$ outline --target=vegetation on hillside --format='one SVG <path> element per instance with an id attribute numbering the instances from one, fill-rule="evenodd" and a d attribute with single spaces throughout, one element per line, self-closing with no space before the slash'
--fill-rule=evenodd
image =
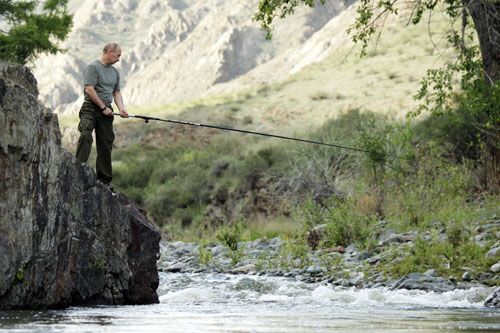
<path id="1" fill-rule="evenodd" d="M 500 128 L 500 84 L 489 85 L 483 78 L 476 58 L 461 63 L 470 65 L 467 79 L 461 82 L 461 91 L 446 89 L 457 84 L 440 70 L 423 82 L 421 97 L 429 96 L 428 91 L 438 92 L 426 105 L 432 112 L 408 119 L 392 118 L 383 110 L 368 111 L 371 103 L 384 89 L 382 76 L 406 89 L 415 78 L 404 81 L 394 65 L 389 73 L 378 72 L 367 86 L 375 95 L 364 94 L 365 108 L 347 107 L 359 103 L 359 87 L 349 86 L 352 95 L 341 94 L 340 82 L 333 89 L 331 73 L 324 67 L 340 64 L 331 59 L 313 66 L 283 83 L 261 87 L 212 103 L 206 101 L 189 106 L 178 118 L 242 127 L 273 123 L 274 129 L 286 130 L 282 126 L 290 117 L 313 129 L 294 136 L 361 148 L 369 153 L 357 153 L 339 149 L 258 138 L 195 128 L 165 126 L 165 124 L 133 125 L 120 128 L 130 134 L 125 145 L 122 141 L 114 152 L 114 183 L 117 188 L 138 202 L 164 231 L 167 238 L 203 242 L 218 241 L 228 245 L 233 263 L 241 258 L 238 241 L 279 236 L 286 240 L 279 262 L 285 266 L 298 260 L 302 266 L 310 249 L 326 249 L 353 244 L 367 251 L 373 251 L 383 232 L 416 233 L 417 239 L 412 245 L 402 246 L 405 256 L 395 249 L 379 266 L 385 273 L 398 276 L 411 272 L 435 269 L 438 273 L 458 276 L 464 266 L 475 272 L 485 272 L 499 257 L 486 258 L 484 253 L 495 244 L 496 239 L 485 239 L 481 245 L 473 238 L 482 226 L 497 223 L 500 213 L 498 160 Z M 351 67 L 362 78 L 381 68 L 341 63 L 343 69 Z M 312 238 L 309 232 L 319 226 L 324 226 L 326 237 Z M 389 56 L 378 50 L 367 56 L 387 61 Z M 341 101 L 347 111 L 339 114 L 336 107 Z M 210 254 L 202 251 L 199 258 L 210 261 Z M 325 118 L 330 119 L 319 126 L 315 126 Z M 323 116 L 335 113 L 337 117 Z"/>
<path id="2" fill-rule="evenodd" d="M 497 258 L 485 259 L 485 253 L 496 241 L 490 238 L 482 248 L 475 241 L 476 230 L 498 220 L 499 213 L 498 174 L 492 166 L 490 149 L 499 143 L 499 87 L 488 87 L 479 76 L 458 93 L 451 95 L 447 107 L 427 115 L 405 119 L 390 116 L 393 112 L 352 108 L 331 119 L 312 131 L 293 133 L 294 136 L 367 149 L 368 154 L 323 147 L 187 127 L 173 127 L 162 124 L 137 124 L 120 128 L 119 132 L 127 132 L 126 146 L 121 141 L 114 153 L 115 186 L 141 204 L 156 223 L 162 227 L 167 238 L 201 242 L 224 242 L 230 250 L 232 261 L 237 262 L 242 256 L 237 241 L 280 236 L 286 241 L 277 264 L 288 266 L 297 261 L 305 266 L 307 250 L 325 249 L 352 244 L 368 251 L 373 250 L 381 235 L 389 229 L 399 233 L 416 232 L 418 236 L 414 246 L 403 246 L 406 256 L 395 250 L 380 266 L 387 274 L 396 276 L 432 268 L 442 274 L 459 275 L 460 267 L 468 267 L 477 272 L 485 272 Z M 287 82 L 263 87 L 215 101 L 207 100 L 188 106 L 176 118 L 247 128 L 254 128 L 273 119 L 267 117 L 273 110 L 261 111 L 262 105 L 286 103 L 288 113 L 300 109 L 295 104 L 308 104 L 319 113 L 337 112 L 336 103 L 345 99 L 335 97 L 335 90 L 323 88 L 329 73 L 325 68 L 334 64 L 331 59 L 299 73 Z M 326 238 L 316 241 L 308 236 L 308 231 L 320 225 L 326 225 Z M 294 87 L 303 87 L 307 78 L 309 92 L 306 102 L 285 96 L 298 96 Z M 381 83 L 373 87 L 374 101 L 385 86 Z M 278 120 L 272 132 L 283 133 Z M 368 55 L 372 60 L 379 56 L 375 53 Z M 205 260 L 209 260 L 207 252 L 201 255 Z M 284 111 L 280 123 L 287 119 Z"/>
<path id="3" fill-rule="evenodd" d="M 399 275 L 433 268 L 444 274 L 457 273 L 463 266 L 484 272 L 497 258 L 485 259 L 488 246 L 481 247 L 474 241 L 475 229 L 498 219 L 499 211 L 498 179 L 484 159 L 485 140 L 492 140 L 498 133 L 498 125 L 493 125 L 486 131 L 477 125 L 487 119 L 493 124 L 498 124 L 497 92 L 479 97 L 479 92 L 472 88 L 456 98 L 455 113 L 443 115 L 433 115 L 425 120 L 400 122 L 378 114 L 353 110 L 329 122 L 308 136 L 312 139 L 367 149 L 370 153 L 355 153 L 340 149 L 278 141 L 266 141 L 252 137 L 213 132 L 196 137 L 191 130 L 165 130 L 157 137 L 170 138 L 168 144 L 152 141 L 118 149 L 115 153 L 115 186 L 142 205 L 157 224 L 163 227 L 167 237 L 193 241 L 221 241 L 232 245 L 233 260 L 237 261 L 241 253 L 234 246 L 238 241 L 279 236 L 287 239 L 288 251 L 299 258 L 306 248 L 329 248 L 353 244 L 368 250 L 374 247 L 384 230 L 400 232 L 417 232 L 419 236 L 414 248 L 407 248 L 407 256 L 394 265 L 381 266 L 390 274 Z M 319 225 L 326 225 L 326 237 L 317 242 L 307 238 L 307 232 Z M 487 242 L 492 247 L 494 238 Z"/>
<path id="4" fill-rule="evenodd" d="M 404 15 L 411 24 L 419 24 L 427 14 L 429 22 L 436 12 L 444 14 L 450 21 L 448 29 L 444 35 L 455 55 L 447 60 L 441 69 L 428 69 L 427 75 L 422 79 L 421 87 L 415 98 L 422 101 L 420 108 L 415 114 L 424 109 L 436 114 L 462 112 L 455 107 L 456 92 L 461 90 L 467 98 L 486 97 L 486 103 L 496 103 L 495 95 L 500 83 L 500 37 L 500 4 L 495 0 L 484 0 L 470 1 L 452 0 L 440 1 L 436 0 L 410 1 L 361 0 L 356 4 L 357 16 L 354 22 L 348 29 L 354 42 L 362 45 L 361 55 L 367 55 L 368 43 L 381 34 L 387 18 L 392 15 Z M 484 132 L 489 132 L 490 139 L 482 140 L 487 148 L 482 150 L 483 158 L 492 170 L 495 178 L 500 178 L 500 150 L 498 142 L 498 118 L 495 111 L 489 110 L 483 115 L 475 115 L 476 132 L 484 138 Z M 283 18 L 291 14 L 299 5 L 316 6 L 318 2 L 307 0 L 288 1 L 284 0 L 260 0 L 254 19 L 259 22 L 270 39 L 273 21 L 276 17 Z M 480 109 L 482 113 L 487 107 L 472 104 L 463 106 L 467 108 Z M 325 6 L 325 0 L 318 1 Z"/>

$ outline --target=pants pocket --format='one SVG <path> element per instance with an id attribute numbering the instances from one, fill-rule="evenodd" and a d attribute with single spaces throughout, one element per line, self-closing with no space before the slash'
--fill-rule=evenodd
<path id="1" fill-rule="evenodd" d="M 92 132 L 95 126 L 94 123 L 94 121 L 85 117 L 84 117 L 82 118 L 81 118 L 78 126 L 78 130 L 82 133 L 88 132 Z"/>

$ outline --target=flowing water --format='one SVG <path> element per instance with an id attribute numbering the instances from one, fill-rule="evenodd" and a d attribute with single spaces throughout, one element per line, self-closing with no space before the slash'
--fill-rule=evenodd
<path id="1" fill-rule="evenodd" d="M 300 332 L 456 332 L 500 331 L 500 310 L 482 307 L 483 302 L 492 289 L 480 288 L 440 293 L 417 291 L 378 289 L 344 289 L 323 284 L 309 284 L 286 278 L 242 275 L 212 274 L 160 273 L 160 304 L 141 306 L 124 306 L 85 308 L 73 308 L 55 311 L 14 311 L 0 312 L 0 332 Z"/>

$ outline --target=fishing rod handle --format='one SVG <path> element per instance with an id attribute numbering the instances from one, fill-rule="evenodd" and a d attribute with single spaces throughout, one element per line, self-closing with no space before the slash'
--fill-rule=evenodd
<path id="1" fill-rule="evenodd" d="M 154 118 L 143 116 L 141 116 L 130 114 L 127 115 L 129 116 L 125 118 L 134 118 L 143 119 L 145 123 L 149 123 L 149 120 L 154 120 Z M 121 116 L 120 113 L 113 113 L 113 115 Z"/>

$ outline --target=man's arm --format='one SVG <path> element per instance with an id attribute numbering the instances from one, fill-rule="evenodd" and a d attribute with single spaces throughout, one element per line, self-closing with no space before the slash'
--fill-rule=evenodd
<path id="1" fill-rule="evenodd" d="M 88 85 L 86 86 L 85 87 L 85 92 L 89 97 L 94 104 L 98 106 L 101 110 L 105 107 L 107 108 L 106 109 L 102 111 L 104 115 L 109 116 L 113 115 L 112 114 L 112 110 L 106 106 L 106 105 L 100 98 L 94 88 L 94 86 Z"/>
<path id="2" fill-rule="evenodd" d="M 122 96 L 120 90 L 114 90 L 113 93 L 114 101 L 117 106 L 121 117 L 127 118 L 128 116 L 128 114 L 126 110 L 124 105 Z"/>

